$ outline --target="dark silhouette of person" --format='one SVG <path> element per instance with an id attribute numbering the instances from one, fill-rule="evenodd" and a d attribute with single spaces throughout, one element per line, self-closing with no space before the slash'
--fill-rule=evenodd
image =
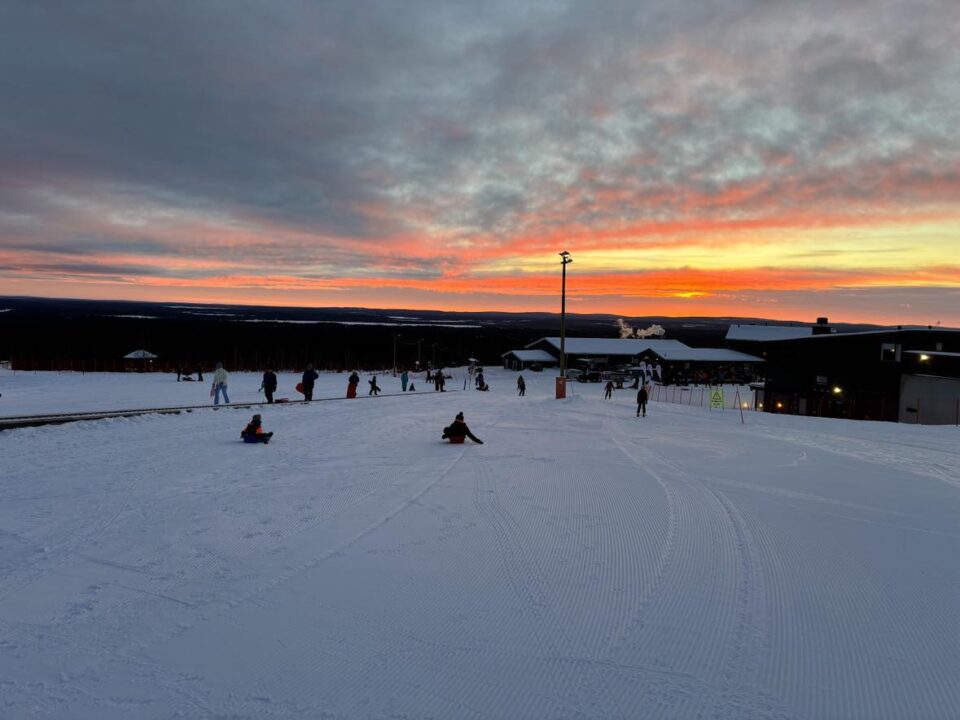
<path id="1" fill-rule="evenodd" d="M 304 399 L 308 401 L 312 401 L 314 385 L 319 376 L 317 372 L 313 368 L 312 364 L 308 364 L 302 376 L 302 383 Z"/>
<path id="2" fill-rule="evenodd" d="M 483 445 L 483 441 L 476 437 L 470 430 L 464 421 L 464 416 L 462 412 L 458 412 L 452 424 L 444 428 L 443 432 L 442 439 L 449 439 L 454 443 L 462 443 L 465 436 L 468 437 L 475 442 Z"/>
<path id="3" fill-rule="evenodd" d="M 270 368 L 264 372 L 262 383 L 262 388 L 268 403 L 274 403 L 273 394 L 276 390 L 277 386 L 277 376 Z"/>
<path id="4" fill-rule="evenodd" d="M 646 409 L 648 398 L 648 394 L 646 386 L 642 386 L 638 392 L 637 397 L 638 408 L 637 409 L 637 416 L 646 416 Z"/>

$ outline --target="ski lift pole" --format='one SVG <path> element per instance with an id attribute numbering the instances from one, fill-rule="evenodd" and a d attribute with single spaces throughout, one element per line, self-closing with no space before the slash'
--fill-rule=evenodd
<path id="1" fill-rule="evenodd" d="M 740 411 L 741 420 L 742 424 L 745 424 L 744 416 L 743 411 L 743 404 L 739 394 L 739 388 L 737 388 L 735 397 L 738 407 Z"/>

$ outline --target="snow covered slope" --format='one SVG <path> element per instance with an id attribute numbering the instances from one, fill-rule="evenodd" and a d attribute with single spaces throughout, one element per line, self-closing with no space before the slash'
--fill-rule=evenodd
<path id="1" fill-rule="evenodd" d="M 491 370 L 489 393 L 459 392 L 266 408 L 263 425 L 277 434 L 269 446 L 242 445 L 237 436 L 251 413 L 230 408 L 0 432 L 0 718 L 388 718 L 956 718 L 960 713 L 960 456 L 957 428 L 901 426 L 750 414 L 724 413 L 653 403 L 646 419 L 635 418 L 632 391 L 603 402 L 599 385 L 573 386 L 578 395 L 563 402 L 551 400 L 552 377 L 526 372 L 527 398 L 515 397 L 515 373 Z M 154 375 L 4 375 L 0 376 L 0 414 L 189 402 L 203 402 L 206 389 Z M 441 443 L 440 431 L 460 409 L 484 445 Z M 259 379 L 238 375 L 230 389 L 235 400 L 254 400 Z M 341 395 L 344 375 L 324 375 L 315 395 Z M 282 378 L 280 394 L 291 395 L 293 376 Z"/>

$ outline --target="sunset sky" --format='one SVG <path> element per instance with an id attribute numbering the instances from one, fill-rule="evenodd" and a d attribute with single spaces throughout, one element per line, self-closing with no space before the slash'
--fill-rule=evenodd
<path id="1" fill-rule="evenodd" d="M 568 310 L 633 315 L 735 315 L 788 319 L 960 325 L 960 3 L 955 0 L 685 0 L 667 1 L 396 0 L 132 2 L 5 0 L 0 11 L 0 295 L 460 310 L 559 311 L 560 250 L 569 250 Z"/>

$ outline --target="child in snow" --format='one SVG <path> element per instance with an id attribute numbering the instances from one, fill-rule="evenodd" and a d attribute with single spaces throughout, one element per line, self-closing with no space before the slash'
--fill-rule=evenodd
<path id="1" fill-rule="evenodd" d="M 245 443 L 262 443 L 267 444 L 272 437 L 273 433 L 264 433 L 261 423 L 261 415 L 255 414 L 245 428 L 241 432 L 241 437 Z"/>
<path id="2" fill-rule="evenodd" d="M 373 376 L 368 382 L 370 386 L 370 391 L 369 389 L 368 395 L 373 395 L 375 396 L 379 394 L 380 390 L 379 385 L 378 387 L 376 376 Z"/>
<path id="3" fill-rule="evenodd" d="M 452 424 L 444 428 L 443 432 L 442 439 L 449 439 L 451 443 L 460 444 L 464 442 L 464 438 L 468 437 L 475 442 L 483 445 L 483 441 L 473 435 L 464 421 L 464 416 L 462 412 L 459 412 Z"/>

